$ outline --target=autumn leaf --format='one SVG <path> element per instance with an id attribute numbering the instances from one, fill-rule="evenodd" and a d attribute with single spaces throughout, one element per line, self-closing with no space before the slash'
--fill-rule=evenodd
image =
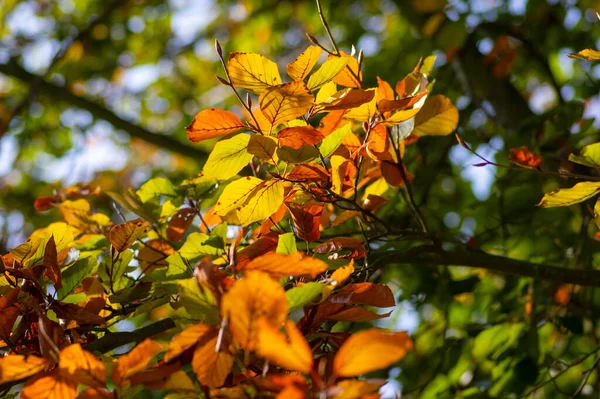
<path id="1" fill-rule="evenodd" d="M 295 127 L 283 128 L 281 131 L 277 133 L 277 138 L 279 141 L 279 145 L 283 147 L 288 147 L 298 149 L 305 145 L 314 145 L 320 142 L 325 136 L 318 130 L 310 126 L 299 126 Z"/>
<path id="2" fill-rule="evenodd" d="M 112 379 L 117 386 L 122 387 L 127 384 L 129 377 L 142 370 L 143 370 L 154 357 L 154 356 L 162 351 L 162 346 L 156 342 L 148 338 L 139 344 L 129 352 L 118 359 L 112 374 Z"/>
<path id="3" fill-rule="evenodd" d="M 352 377 L 364 374 L 390 366 L 403 358 L 412 348 L 413 344 L 406 332 L 387 332 L 383 330 L 375 329 L 369 329 L 361 331 L 350 336 L 342 345 L 334 358 L 333 367 L 333 373 L 340 377 Z"/>
<path id="4" fill-rule="evenodd" d="M 47 196 L 42 196 L 44 197 L 39 197 L 35 199 L 34 203 L 34 207 L 36 211 L 41 212 L 47 211 L 52 209 L 60 202 L 56 197 L 52 196 L 53 197 Z"/>
<path id="5" fill-rule="evenodd" d="M 340 286 L 351 276 L 355 269 L 353 260 L 351 260 L 349 264 L 345 266 L 339 268 L 334 271 L 331 276 L 329 280 L 329 284 L 323 288 L 322 293 L 322 300 L 326 299 L 330 296 L 334 289 Z"/>
<path id="6" fill-rule="evenodd" d="M 337 110 L 329 112 L 321 119 L 320 124 L 318 130 L 325 136 L 329 135 L 338 128 L 343 121 L 343 117 L 345 113 L 345 110 Z"/>
<path id="7" fill-rule="evenodd" d="M 384 161 L 380 163 L 381 172 L 387 183 L 395 187 L 402 187 L 405 183 L 405 176 L 408 181 L 412 181 L 414 179 L 414 175 L 407 171 L 404 165 L 401 166 L 395 163 L 388 161 Z M 402 172 L 402 167 L 404 170 L 404 175 Z"/>
<path id="8" fill-rule="evenodd" d="M 314 102 L 314 97 L 306 85 L 301 81 L 295 81 L 266 89 L 260 96 L 259 101 L 262 113 L 271 124 L 272 128 L 292 120 L 306 113 L 312 106 Z"/>
<path id="9" fill-rule="evenodd" d="M 247 151 L 258 158 L 269 161 L 273 164 L 277 164 L 278 158 L 276 151 L 278 147 L 278 140 L 274 137 L 270 136 L 256 135 L 256 134 L 251 136 L 248 146 Z"/>
<path id="10" fill-rule="evenodd" d="M 73 380 L 85 385 L 92 387 L 101 388 L 106 385 L 106 374 L 104 364 L 89 352 L 83 350 L 80 344 L 72 344 L 62 349 L 59 354 L 59 369 L 61 374 L 69 376 Z"/>
<path id="11" fill-rule="evenodd" d="M 304 80 L 312 70 L 322 52 L 321 48 L 315 45 L 311 45 L 303 52 L 292 62 L 287 65 L 287 73 L 293 80 L 298 81 Z"/>
<path id="12" fill-rule="evenodd" d="M 363 282 L 365 283 L 350 284 L 340 289 L 330 300 L 333 303 L 359 304 L 377 307 L 390 307 L 395 306 L 395 298 L 390 288 L 384 284 L 377 284 L 369 282 Z"/>
<path id="13" fill-rule="evenodd" d="M 426 136 L 430 135 L 437 136 L 450 134 L 455 130 L 458 124 L 459 116 L 458 111 L 449 98 L 442 95 L 429 96 L 423 106 L 415 117 L 415 125 L 413 133 L 417 136 Z"/>
<path id="14" fill-rule="evenodd" d="M 258 322 L 258 342 L 257 351 L 260 356 L 281 367 L 291 371 L 295 371 L 304 373 L 308 373 L 312 367 L 313 363 L 313 355 L 310 347 L 301 332 L 291 320 L 285 321 L 285 328 L 287 337 L 266 319 L 260 319 Z"/>
<path id="15" fill-rule="evenodd" d="M 308 207 L 304 206 L 299 206 L 298 204 L 290 203 L 289 207 L 298 236 L 309 243 L 318 240 L 320 236 L 320 231 L 321 217 L 323 210 L 323 206 L 318 204 L 312 204 Z"/>
<path id="16" fill-rule="evenodd" d="M 292 181 L 299 182 L 307 181 L 316 182 L 327 182 L 329 178 L 329 172 L 324 168 L 320 165 L 316 164 L 299 164 L 294 167 L 289 173 L 286 178 Z"/>
<path id="17" fill-rule="evenodd" d="M 595 168 L 600 168 L 600 143 L 595 143 L 586 146 L 582 148 L 579 155 L 571 154 L 569 156 L 569 161 L 573 162 L 590 167 Z"/>
<path id="18" fill-rule="evenodd" d="M 77 388 L 78 382 L 56 370 L 39 374 L 25 383 L 21 393 L 21 399 L 74 399 L 77 395 Z"/>
<path id="19" fill-rule="evenodd" d="M 573 53 L 569 54 L 569 58 L 582 59 L 582 60 L 591 61 L 595 61 L 600 60 L 600 51 L 592 49 L 585 49 L 575 53 Z"/>
<path id="20" fill-rule="evenodd" d="M 288 276 L 307 276 L 314 279 L 319 274 L 329 269 L 326 263 L 318 259 L 309 256 L 305 256 L 300 252 L 296 252 L 292 254 L 284 254 L 276 253 L 266 254 L 253 260 L 244 267 L 246 271 L 255 270 L 267 273 L 273 278 L 278 279 Z"/>
<path id="21" fill-rule="evenodd" d="M 582 182 L 574 185 L 573 187 L 564 189 L 557 189 L 545 194 L 538 206 L 546 208 L 568 206 L 579 203 L 595 196 L 600 192 L 600 182 Z"/>
<path id="22" fill-rule="evenodd" d="M 350 61 L 350 57 L 330 57 L 327 61 L 322 64 L 316 72 L 311 75 L 308 81 L 308 88 L 313 91 L 319 88 L 330 81 L 339 74 L 346 66 Z"/>
<path id="23" fill-rule="evenodd" d="M 360 88 L 362 85 L 362 72 L 359 71 L 359 67 L 358 62 L 355 58 L 341 50 L 340 54 L 342 59 L 348 59 L 348 62 L 345 68 L 340 71 L 333 80 L 337 84 L 348 87 L 355 88 Z M 333 59 L 337 56 L 331 54 L 328 59 Z"/>
<path id="24" fill-rule="evenodd" d="M 46 244 L 44 252 L 44 257 L 45 275 L 53 282 L 56 289 L 60 289 L 62 285 L 62 277 L 60 268 L 58 264 L 58 256 L 54 236 L 52 235 Z"/>
<path id="25" fill-rule="evenodd" d="M 534 154 L 525 146 L 522 146 L 518 148 L 511 148 L 509 152 L 509 159 L 510 161 L 519 165 L 528 167 L 533 168 L 537 168 L 541 164 L 542 160 L 541 156 Z"/>
<path id="26" fill-rule="evenodd" d="M 23 379 L 35 374 L 45 369 L 50 363 L 48 359 L 35 356 L 12 355 L 8 355 L 0 358 L 0 384 Z"/>
<path id="27" fill-rule="evenodd" d="M 175 242 L 180 242 L 184 237 L 186 232 L 191 225 L 195 216 L 197 215 L 197 211 L 192 208 L 182 208 L 174 215 L 171 218 L 167 224 L 167 236 L 168 240 Z"/>
<path id="28" fill-rule="evenodd" d="M 372 102 L 377 100 L 375 96 L 377 90 L 373 89 L 366 90 L 358 89 L 345 89 L 338 92 L 334 95 L 328 98 L 325 102 L 317 104 L 314 112 L 342 110 L 350 110 Z M 372 110 L 375 103 L 373 103 L 369 109 Z"/>
<path id="29" fill-rule="evenodd" d="M 215 327 L 203 324 L 196 324 L 187 328 L 173 337 L 169 345 L 169 348 L 164 357 L 164 362 L 169 362 L 173 359 L 181 354 L 188 349 L 195 346 L 203 337 L 210 335 L 218 331 Z"/>
<path id="30" fill-rule="evenodd" d="M 359 122 L 367 122 L 371 120 L 378 112 L 377 107 L 377 89 L 368 89 L 367 92 L 373 92 L 372 99 L 368 102 L 366 102 L 361 105 L 357 107 L 352 108 L 347 111 L 344 116 L 345 118 Z"/>
<path id="31" fill-rule="evenodd" d="M 194 118 L 190 126 L 187 127 L 186 130 L 189 140 L 193 142 L 197 142 L 208 139 L 236 132 L 244 127 L 244 125 L 234 113 L 216 108 L 210 108 L 199 112 Z"/>
<path id="32" fill-rule="evenodd" d="M 109 241 L 118 252 L 122 252 L 131 247 L 137 239 L 146 233 L 152 227 L 150 223 L 140 218 L 121 224 L 115 225 L 109 232 Z"/>
<path id="33" fill-rule="evenodd" d="M 229 329 L 235 342 L 247 350 L 255 350 L 257 343 L 257 323 L 259 319 L 265 317 L 276 325 L 283 323 L 287 317 L 288 305 L 283 288 L 267 274 L 259 271 L 248 271 L 243 279 L 237 281 L 229 291 L 223 296 L 221 306 L 221 316 L 229 320 Z"/>
<path id="34" fill-rule="evenodd" d="M 328 390 L 329 395 L 334 399 L 367 399 L 365 396 L 381 387 L 382 383 L 376 383 L 372 381 L 346 379 L 339 382 Z"/>
<path id="35" fill-rule="evenodd" d="M 251 135 L 240 133 L 228 139 L 222 140 L 215 145 L 204 166 L 202 172 L 205 177 L 221 180 L 225 180 L 234 176 L 239 172 L 252 160 L 253 156 L 247 150 Z"/>
<path id="36" fill-rule="evenodd" d="M 269 87 L 278 85 L 282 83 L 277 66 L 274 62 L 260 54 L 233 52 L 230 55 L 227 65 L 227 70 L 233 86 L 237 88 L 247 89 L 257 94 L 259 94 Z"/>
<path id="37" fill-rule="evenodd" d="M 234 357 L 229 351 L 229 344 L 228 339 L 224 337 L 220 342 L 219 340 L 218 331 L 216 330 L 211 333 L 204 336 L 197 345 L 193 355 L 192 364 L 192 368 L 196 374 L 198 381 L 203 385 L 213 388 L 222 386 L 230 373 L 234 362 Z"/>
<path id="38" fill-rule="evenodd" d="M 334 252 L 338 252 L 344 249 L 352 250 L 350 254 L 344 257 L 356 258 L 360 258 L 365 256 L 366 252 L 362 245 L 362 241 L 358 239 L 354 238 L 346 237 L 338 237 L 329 240 L 321 244 L 312 250 L 314 253 L 324 254 Z"/>
<path id="39" fill-rule="evenodd" d="M 313 319 L 314 324 L 318 324 L 324 320 L 344 321 L 361 322 L 365 322 L 372 321 L 388 317 L 391 315 L 391 311 L 381 314 L 376 313 L 371 310 L 361 306 L 356 306 L 339 303 L 330 303 L 326 302 L 319 305 Z"/>

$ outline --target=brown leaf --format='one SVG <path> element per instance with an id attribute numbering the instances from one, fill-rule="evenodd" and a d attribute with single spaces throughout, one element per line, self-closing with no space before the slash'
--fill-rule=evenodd
<path id="1" fill-rule="evenodd" d="M 0 310 L 0 339 L 4 340 L 4 341 L 8 340 L 11 335 L 12 330 L 15 323 L 20 314 L 20 308 L 17 306 L 9 306 Z"/>
<path id="2" fill-rule="evenodd" d="M 294 167 L 289 173 L 286 178 L 293 181 L 302 182 L 306 181 L 315 182 L 327 182 L 329 178 L 329 172 L 325 168 L 320 165 L 316 164 L 299 164 Z"/>
<path id="3" fill-rule="evenodd" d="M 338 237 L 329 240 L 313 249 L 313 252 L 322 254 L 341 251 L 343 249 L 351 249 L 351 254 L 342 257 L 356 258 L 360 258 L 366 256 L 366 251 L 362 245 L 362 241 L 358 239 L 347 237 Z"/>
<path id="4" fill-rule="evenodd" d="M 38 320 L 38 328 L 40 352 L 42 356 L 50 360 L 55 364 L 59 362 L 59 351 L 65 341 L 64 330 L 59 324 L 51 320 L 41 313 Z"/>
<path id="5" fill-rule="evenodd" d="M 46 196 L 42 197 L 39 197 L 35 199 L 34 203 L 34 207 L 36 211 L 41 212 L 51 210 L 60 201 L 55 197 Z"/>
<path id="6" fill-rule="evenodd" d="M 259 256 L 273 251 L 277 248 L 278 240 L 278 234 L 274 233 L 270 233 L 259 238 L 249 245 L 235 254 L 236 262 L 236 270 L 240 270 L 253 259 Z"/>
<path id="7" fill-rule="evenodd" d="M 304 207 L 294 203 L 290 203 L 288 206 L 292 215 L 293 220 L 298 236 L 309 243 L 318 240 L 320 237 L 320 225 L 321 215 L 323 211 L 323 206 L 319 204 L 312 204 L 308 207 Z"/>
<path id="8" fill-rule="evenodd" d="M 381 172 L 387 183 L 395 187 L 400 187 L 405 184 L 404 177 L 399 166 L 395 163 L 388 161 L 384 161 L 380 163 Z M 414 179 L 414 175 L 408 172 L 404 166 L 405 173 L 408 180 L 411 181 Z"/>
<path id="9" fill-rule="evenodd" d="M 196 209 L 190 208 L 184 208 L 179 210 L 176 214 L 172 216 L 167 225 L 167 236 L 168 240 L 175 242 L 180 242 L 183 238 L 187 230 L 190 226 L 192 224 L 193 220 L 197 213 Z"/>
<path id="10" fill-rule="evenodd" d="M 321 320 L 349 321 L 358 322 L 363 322 L 376 320 L 390 316 L 392 312 L 382 314 L 378 314 L 366 308 L 359 306 L 347 305 L 336 303 L 324 303 L 318 306 L 317 311 L 314 317 L 315 322 Z"/>
<path id="11" fill-rule="evenodd" d="M 320 142 L 324 137 L 320 131 L 310 126 L 297 126 L 295 127 L 290 127 L 282 129 L 277 135 L 277 138 L 281 147 L 289 147 L 295 149 L 299 149 L 305 145 L 314 145 Z"/>
<path id="12" fill-rule="evenodd" d="M 16 302 L 17 299 L 20 292 L 20 288 L 18 287 L 14 287 L 7 291 L 4 295 L 0 296 L 0 310 L 1 310 L 11 305 Z"/>
<path id="13" fill-rule="evenodd" d="M 109 231 L 109 239 L 114 248 L 119 252 L 123 252 L 134 244 L 137 239 L 148 231 L 151 227 L 150 223 L 140 218 L 125 223 L 116 225 Z"/>
<path id="14" fill-rule="evenodd" d="M 78 324 L 83 325 L 87 324 L 98 325 L 105 324 L 104 318 L 96 314 L 90 312 L 86 310 L 86 309 L 75 304 L 63 303 L 57 301 L 52 304 L 51 308 L 56 314 L 58 318 L 66 320 L 72 320 L 77 322 Z"/>
<path id="15" fill-rule="evenodd" d="M 390 307 L 395 306 L 395 298 L 390 288 L 384 284 L 377 284 L 369 282 L 365 282 L 363 283 L 351 284 L 344 287 L 337 292 L 330 300 L 333 303 L 359 304 L 377 307 Z"/>
<path id="16" fill-rule="evenodd" d="M 62 286 L 62 277 L 60 268 L 58 264 L 58 256 L 54 236 L 52 235 L 46 244 L 44 255 L 44 259 L 45 273 L 46 277 L 53 281 L 54 285 L 56 289 L 60 289 Z"/>

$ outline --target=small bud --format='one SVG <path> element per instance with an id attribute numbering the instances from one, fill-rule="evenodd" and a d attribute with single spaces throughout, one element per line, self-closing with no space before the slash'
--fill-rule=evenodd
<path id="1" fill-rule="evenodd" d="M 455 132 L 455 136 L 459 144 L 466 149 L 470 151 L 472 151 L 469 145 L 464 141 L 462 139 L 457 132 L 456 134 Z"/>
<path id="2" fill-rule="evenodd" d="M 248 108 L 252 108 L 252 99 L 250 95 L 250 93 L 246 93 L 246 103 L 248 107 Z"/>
<path id="3" fill-rule="evenodd" d="M 308 33 L 306 33 L 306 35 L 309 41 L 313 44 L 319 46 L 319 44 L 316 38 Z"/>
<path id="4" fill-rule="evenodd" d="M 359 66 L 362 65 L 363 59 L 364 58 L 363 49 L 360 49 L 358 56 L 358 62 Z"/>
<path id="5" fill-rule="evenodd" d="M 220 80 L 218 81 L 225 85 L 230 86 L 230 83 L 226 80 L 218 76 L 216 76 L 217 80 Z"/>
<path id="6" fill-rule="evenodd" d="M 218 40 L 215 39 L 215 45 L 216 51 L 220 58 L 223 58 L 223 54 L 221 46 L 218 41 Z"/>

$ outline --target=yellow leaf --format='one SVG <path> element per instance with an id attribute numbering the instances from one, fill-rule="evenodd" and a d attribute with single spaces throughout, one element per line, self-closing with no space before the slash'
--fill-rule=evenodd
<path id="1" fill-rule="evenodd" d="M 249 153 L 247 149 L 250 139 L 250 135 L 242 133 L 228 139 L 222 140 L 215 145 L 206 162 L 203 169 L 203 176 L 210 178 L 215 178 L 219 180 L 225 180 L 234 176 L 248 164 L 252 159 L 253 155 Z"/>
<path id="2" fill-rule="evenodd" d="M 360 88 L 362 79 L 362 72 L 359 72 L 359 68 L 358 61 L 353 57 L 345 52 L 341 51 L 341 58 L 347 58 L 349 61 L 345 68 L 340 71 L 340 73 L 332 80 L 336 83 L 343 86 L 355 88 Z M 330 54 L 329 59 L 333 59 L 335 56 Z"/>
<path id="3" fill-rule="evenodd" d="M 118 252 L 122 252 L 131 247 L 139 237 L 146 233 L 151 227 L 150 223 L 140 218 L 121 224 L 116 225 L 109 231 L 109 239 L 112 245 Z"/>
<path id="4" fill-rule="evenodd" d="M 335 386 L 330 389 L 330 391 L 336 395 L 332 399 L 356 399 L 363 398 L 363 396 L 377 390 L 383 384 L 362 380 L 351 380 L 349 379 L 338 382 Z"/>
<path id="5" fill-rule="evenodd" d="M 264 317 L 276 325 L 282 324 L 287 319 L 288 305 L 284 290 L 279 283 L 264 273 L 257 271 L 250 271 L 242 279 L 237 281 L 228 292 L 223 295 L 221 305 L 221 316 L 229 320 L 229 329 L 235 342 L 247 350 L 255 350 L 257 343 L 257 321 Z"/>
<path id="6" fill-rule="evenodd" d="M 218 330 L 215 327 L 202 324 L 196 324 L 175 335 L 170 342 L 169 348 L 164 357 L 164 362 L 169 362 L 173 359 L 178 356 L 186 350 L 194 346 L 204 337 Z"/>
<path id="7" fill-rule="evenodd" d="M 593 197 L 600 192 L 600 182 L 581 182 L 570 188 L 564 189 L 557 189 L 549 193 L 546 193 L 538 205 L 538 206 L 546 208 L 555 207 L 568 206 L 579 203 Z"/>
<path id="8" fill-rule="evenodd" d="M 227 70 L 233 86 L 237 88 L 247 89 L 257 94 L 261 93 L 270 86 L 275 86 L 282 83 L 277 66 L 274 62 L 261 54 L 233 52 L 230 56 L 227 66 Z"/>
<path id="9" fill-rule="evenodd" d="M 243 124 L 236 115 L 230 112 L 215 108 L 203 110 L 196 115 L 191 125 L 186 128 L 187 135 L 190 141 L 196 142 L 232 133 L 244 128 Z"/>
<path id="10" fill-rule="evenodd" d="M 315 101 L 317 104 L 325 102 L 331 97 L 337 93 L 337 85 L 333 82 L 330 81 L 322 86 L 318 92 Z"/>
<path id="11" fill-rule="evenodd" d="M 224 216 L 242 206 L 245 202 L 248 196 L 260 185 L 264 183 L 264 181 L 255 177 L 247 176 L 231 182 L 225 187 L 216 204 L 214 209 L 214 213 L 219 216 Z"/>
<path id="12" fill-rule="evenodd" d="M 78 381 L 72 379 L 56 370 L 40 374 L 27 381 L 21 392 L 21 399 L 74 399 L 77 395 L 77 389 Z"/>
<path id="13" fill-rule="evenodd" d="M 329 269 L 326 263 L 319 259 L 308 256 L 304 256 L 301 252 L 296 252 L 291 254 L 271 253 L 263 255 L 254 259 L 243 268 L 246 270 L 256 270 L 265 272 L 275 279 L 279 279 L 288 276 L 309 276 L 314 279 L 317 275 Z"/>
<path id="14" fill-rule="evenodd" d="M 377 94 L 376 96 L 377 89 L 374 88 L 366 90 L 367 93 L 373 92 L 373 96 L 371 100 L 355 108 L 350 109 L 344 116 L 344 118 L 361 122 L 368 122 L 377 112 Z"/>
<path id="15" fill-rule="evenodd" d="M 13 381 L 23 379 L 44 370 L 49 364 L 48 360 L 44 358 L 33 356 L 26 357 L 21 355 L 9 355 L 4 357 L 0 357 L 0 384 L 2 384 Z"/>
<path id="16" fill-rule="evenodd" d="M 344 180 L 346 173 L 347 168 L 342 166 L 348 162 L 352 163 L 347 159 L 341 156 L 337 155 L 333 155 L 330 159 L 331 167 L 331 182 L 332 184 L 331 189 L 335 194 L 341 195 L 343 190 Z"/>
<path id="17" fill-rule="evenodd" d="M 333 373 L 340 377 L 352 377 L 364 374 L 387 367 L 402 359 L 413 346 L 411 339 L 406 332 L 388 332 L 378 329 L 370 329 L 361 331 L 350 336 L 342 345 L 335 356 L 333 364 Z"/>
<path id="18" fill-rule="evenodd" d="M 269 161 L 276 165 L 278 158 L 276 152 L 278 145 L 277 138 L 269 136 L 264 136 L 259 134 L 255 134 L 250 136 L 250 140 L 247 149 L 249 153 L 261 159 Z"/>
<path id="19" fill-rule="evenodd" d="M 247 197 L 241 208 L 237 210 L 237 215 L 241 224 L 245 226 L 258 221 L 263 221 L 275 213 L 279 208 L 283 202 L 284 196 L 284 183 L 281 181 L 270 180 L 262 183 L 253 190 Z"/>
<path id="20" fill-rule="evenodd" d="M 261 110 L 264 115 L 271 124 L 271 130 L 274 127 L 292 120 L 304 114 L 311 108 L 314 103 L 314 97 L 306 85 L 301 81 L 295 81 L 266 89 L 259 98 Z"/>
<path id="21" fill-rule="evenodd" d="M 297 81 L 304 80 L 313 68 L 322 52 L 321 48 L 315 45 L 311 45 L 303 52 L 292 62 L 287 65 L 287 73 L 293 80 Z"/>
<path id="22" fill-rule="evenodd" d="M 341 267 L 335 270 L 332 274 L 330 278 L 330 283 L 323 288 L 322 295 L 322 300 L 327 299 L 336 287 L 340 285 L 351 276 L 354 271 L 354 262 L 352 259 L 347 266 Z"/>
<path id="23" fill-rule="evenodd" d="M 162 346 L 158 343 L 148 338 L 134 348 L 129 352 L 118 359 L 112 374 L 113 381 L 117 386 L 122 387 L 127 383 L 129 377 L 146 368 L 148 364 L 154 357 L 154 356 L 162 351 Z"/>
<path id="24" fill-rule="evenodd" d="M 437 95 L 428 97 L 420 111 L 415 115 L 415 123 L 413 133 L 417 136 L 425 136 L 432 135 L 437 136 L 450 134 L 455 130 L 458 124 L 459 116 L 458 111 L 449 98 L 442 95 Z"/>
<path id="25" fill-rule="evenodd" d="M 59 356 L 59 368 L 61 373 L 66 375 L 78 382 L 87 386 L 100 388 L 106 386 L 106 373 L 104 364 L 88 351 L 83 350 L 80 344 L 73 344 L 61 349 Z"/>
<path id="26" fill-rule="evenodd" d="M 572 58 L 580 59 L 590 61 L 600 60 L 600 51 L 592 49 L 585 49 L 575 53 L 569 54 L 569 57 Z"/>
<path id="27" fill-rule="evenodd" d="M 213 388 L 219 387 L 223 385 L 233 366 L 234 356 L 228 350 L 229 345 L 224 338 L 217 353 L 218 333 L 216 329 L 213 333 L 205 337 L 197 344 L 192 361 L 192 368 L 196 374 L 199 382 L 203 385 Z"/>
<path id="28" fill-rule="evenodd" d="M 409 119 L 418 114 L 421 109 L 419 108 L 412 108 L 414 109 L 402 110 L 395 112 L 392 116 L 381 122 L 382 125 L 387 126 L 391 126 L 399 124 Z"/>
<path id="29" fill-rule="evenodd" d="M 350 62 L 350 58 L 346 57 L 330 57 L 327 61 L 322 64 L 316 72 L 311 75 L 308 81 L 308 88 L 313 91 L 319 88 L 329 82 L 341 72 L 346 66 Z"/>
<path id="30" fill-rule="evenodd" d="M 287 320 L 285 324 L 285 329 L 287 333 L 287 337 L 269 322 L 265 319 L 258 320 L 258 342 L 257 351 L 260 356 L 285 369 L 298 372 L 307 373 L 311 370 L 313 363 L 313 357 L 311 348 L 301 332 L 291 320 Z"/>

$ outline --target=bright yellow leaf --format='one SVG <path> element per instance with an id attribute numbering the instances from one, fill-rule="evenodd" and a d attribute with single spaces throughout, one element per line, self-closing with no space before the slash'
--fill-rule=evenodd
<path id="1" fill-rule="evenodd" d="M 227 70 L 233 86 L 237 88 L 247 89 L 257 94 L 259 94 L 269 87 L 279 85 L 282 83 L 277 66 L 274 62 L 260 54 L 235 52 L 230 54 L 227 66 Z"/>
<path id="2" fill-rule="evenodd" d="M 244 124 L 239 119 L 236 115 L 230 112 L 215 108 L 210 108 L 199 112 L 194 118 L 190 126 L 187 127 L 186 130 L 189 140 L 193 142 L 197 142 L 208 139 L 232 133 L 244 128 Z"/>
<path id="3" fill-rule="evenodd" d="M 319 259 L 308 256 L 304 256 L 301 252 L 297 252 L 290 254 L 272 253 L 260 256 L 254 259 L 243 268 L 247 271 L 254 270 L 262 271 L 269 274 L 272 278 L 279 279 L 288 276 L 309 276 L 314 279 L 317 275 L 329 269 L 326 263 Z"/>
<path id="4" fill-rule="evenodd" d="M 30 356 L 26 357 L 21 355 L 7 355 L 9 356 L 0 357 L 0 384 L 2 384 L 13 381 L 23 379 L 44 370 L 50 363 L 47 359 L 35 356 Z"/>
<path id="5" fill-rule="evenodd" d="M 546 193 L 538 205 L 538 206 L 546 208 L 568 206 L 582 202 L 600 193 L 600 182 L 581 182 L 570 188 L 564 189 L 557 189 L 549 193 Z"/>
<path id="6" fill-rule="evenodd" d="M 315 102 L 318 104 L 320 103 L 327 102 L 329 98 L 336 94 L 338 92 L 336 83 L 330 81 L 322 86 L 318 92 L 316 96 Z"/>
<path id="7" fill-rule="evenodd" d="M 339 286 L 344 282 L 351 276 L 354 271 L 354 262 L 352 259 L 347 266 L 341 267 L 335 270 L 332 274 L 330 278 L 330 283 L 323 288 L 322 295 L 322 301 L 328 298 L 335 288 Z"/>
<path id="8" fill-rule="evenodd" d="M 276 138 L 269 136 L 264 136 L 259 134 L 255 134 L 250 136 L 250 140 L 247 149 L 249 153 L 261 159 L 269 161 L 274 164 L 276 164 L 278 160 L 277 156 L 276 151 L 278 147 L 278 142 Z"/>
<path id="9" fill-rule="evenodd" d="M 459 116 L 457 108 L 452 103 L 450 99 L 442 95 L 437 95 L 428 97 L 420 111 L 415 115 L 415 123 L 413 133 L 417 136 L 441 136 L 450 134 L 455 130 L 458 124 Z"/>
<path id="10" fill-rule="evenodd" d="M 409 119 L 418 114 L 421 109 L 419 108 L 412 108 L 414 109 L 402 110 L 395 112 L 392 116 L 381 122 L 385 126 L 391 126 L 399 124 Z"/>
<path id="11" fill-rule="evenodd" d="M 259 99 L 261 110 L 264 115 L 271 124 L 271 130 L 274 127 L 292 120 L 304 114 L 311 108 L 314 103 L 314 97 L 306 85 L 301 81 L 295 81 L 266 89 L 261 95 Z"/>
<path id="12" fill-rule="evenodd" d="M 330 57 L 327 61 L 322 64 L 316 72 L 311 75 L 309 79 L 307 84 L 309 89 L 313 91 L 319 88 L 329 82 L 341 72 L 346 66 L 350 62 L 350 58 L 346 57 Z"/>
<path id="13" fill-rule="evenodd" d="M 354 377 L 387 367 L 402 359 L 413 346 L 411 339 L 406 332 L 389 332 L 378 329 L 369 329 L 361 331 L 350 336 L 342 345 L 335 356 L 333 364 L 333 373 L 340 377 Z"/>
<path id="14" fill-rule="evenodd" d="M 219 216 L 225 216 L 229 213 L 241 207 L 245 202 L 248 196 L 260 185 L 264 183 L 264 181 L 255 177 L 247 176 L 231 182 L 225 187 L 216 204 L 214 209 L 214 213 Z"/>
<path id="15" fill-rule="evenodd" d="M 253 156 L 247 149 L 250 139 L 250 135 L 242 133 L 228 139 L 219 141 L 214 147 L 205 164 L 203 170 L 203 176 L 210 178 L 215 178 L 221 180 L 225 180 L 234 176 L 250 162 Z"/>
<path id="16" fill-rule="evenodd" d="M 258 322 L 258 342 L 257 351 L 260 356 L 281 367 L 290 371 L 295 371 L 304 373 L 308 373 L 312 367 L 313 363 L 313 357 L 311 348 L 301 332 L 291 320 L 287 320 L 285 324 L 285 329 L 287 333 L 287 337 L 276 327 L 271 324 L 267 319 L 260 319 Z"/>
<path id="17" fill-rule="evenodd" d="M 287 319 L 288 305 L 284 290 L 278 282 L 274 280 L 265 273 L 257 271 L 249 271 L 242 279 L 237 281 L 230 290 L 223 295 L 221 305 L 221 316 L 228 319 L 229 329 L 235 342 L 247 350 L 255 350 L 257 343 L 257 322 L 264 317 L 276 325 L 282 324 Z"/>
<path id="18" fill-rule="evenodd" d="M 270 180 L 262 183 L 253 190 L 247 197 L 241 208 L 237 210 L 237 215 L 241 224 L 245 226 L 258 221 L 263 221 L 277 211 L 283 202 L 284 196 L 284 183 L 281 181 Z"/>
<path id="19" fill-rule="evenodd" d="M 344 116 L 344 118 L 360 122 L 368 122 L 377 112 L 377 89 L 374 88 L 366 90 L 367 93 L 373 93 L 373 96 L 371 100 L 357 107 L 349 109 Z"/>
<path id="20" fill-rule="evenodd" d="M 304 80 L 308 75 L 318 60 L 318 59 L 322 52 L 321 48 L 315 45 L 311 45 L 303 52 L 292 62 L 287 65 L 287 73 L 293 80 L 297 81 Z"/>
<path id="21" fill-rule="evenodd" d="M 572 58 L 580 59 L 589 61 L 593 61 L 600 60 L 600 51 L 592 49 L 585 49 L 575 53 L 569 54 L 569 57 Z"/>

